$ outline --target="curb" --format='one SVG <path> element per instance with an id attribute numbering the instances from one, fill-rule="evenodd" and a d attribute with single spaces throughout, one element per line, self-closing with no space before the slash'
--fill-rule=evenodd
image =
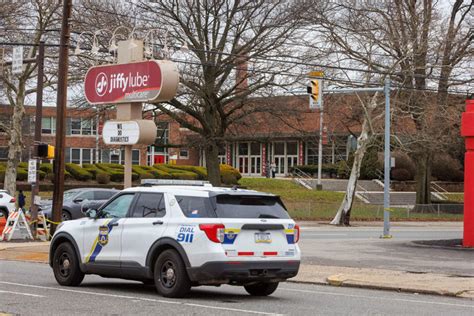
<path id="1" fill-rule="evenodd" d="M 344 280 L 339 278 L 339 275 L 335 275 L 327 277 L 326 281 L 306 281 L 294 280 L 290 279 L 285 282 L 300 284 L 307 284 L 322 285 L 338 287 L 345 287 L 367 289 L 390 291 L 394 291 L 404 293 L 417 294 L 432 295 L 452 297 L 474 300 L 474 291 L 469 291 L 469 290 L 458 292 L 443 291 L 437 290 L 421 289 L 417 289 L 391 286 L 374 284 L 359 282 L 352 283 L 350 280 Z"/>
<path id="2" fill-rule="evenodd" d="M 424 243 L 422 242 L 428 242 L 425 240 L 422 240 L 418 241 L 411 241 L 405 244 L 412 247 L 427 248 L 443 249 L 447 250 L 460 251 L 465 251 L 469 252 L 470 251 L 474 252 L 474 248 L 467 248 L 459 246 L 459 247 L 446 246 L 434 244 L 430 244 Z"/>

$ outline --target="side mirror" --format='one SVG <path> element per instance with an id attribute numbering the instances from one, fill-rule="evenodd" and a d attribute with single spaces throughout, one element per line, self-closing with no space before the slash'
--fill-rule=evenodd
<path id="1" fill-rule="evenodd" d="M 82 198 L 77 198 L 72 201 L 75 203 L 80 203 L 84 201 L 84 199 Z"/>
<path id="2" fill-rule="evenodd" d="M 98 214 L 99 215 L 97 210 L 93 209 L 89 209 L 85 212 L 85 216 L 89 218 L 96 219 L 98 218 Z"/>

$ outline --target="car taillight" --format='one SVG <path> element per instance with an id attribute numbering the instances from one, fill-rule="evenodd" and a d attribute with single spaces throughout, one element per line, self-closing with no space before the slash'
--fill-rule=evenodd
<path id="1" fill-rule="evenodd" d="M 294 243 L 297 243 L 299 241 L 300 233 L 300 227 L 297 225 L 295 225 L 294 232 Z"/>
<path id="2" fill-rule="evenodd" d="M 199 227 L 202 231 L 204 231 L 209 240 L 214 242 L 217 243 L 222 243 L 224 240 L 224 234 L 225 226 L 222 224 L 200 224 Z"/>
<path id="3" fill-rule="evenodd" d="M 10 203 L 15 203 L 16 202 L 16 198 L 14 197 L 12 197 L 10 201 Z"/>

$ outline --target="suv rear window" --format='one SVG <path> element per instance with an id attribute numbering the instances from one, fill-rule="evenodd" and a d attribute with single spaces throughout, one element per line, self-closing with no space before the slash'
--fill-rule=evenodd
<path id="1" fill-rule="evenodd" d="M 216 213 L 219 218 L 265 218 L 286 219 L 290 218 L 284 206 L 279 197 L 273 196 L 255 196 L 233 195 L 218 195 L 216 198 L 216 207 L 215 209 Z"/>
<path id="2" fill-rule="evenodd" d="M 204 197 L 182 196 L 176 196 L 176 199 L 183 213 L 187 217 L 214 218 L 263 218 L 286 219 L 290 218 L 284 206 L 279 197 L 273 196 L 262 196 L 230 195 L 218 195 L 212 198 Z"/>
<path id="3" fill-rule="evenodd" d="M 214 214 L 213 208 L 210 201 L 208 197 L 183 196 L 175 196 L 176 199 L 183 213 L 187 217 L 199 217 L 203 218 L 216 217 L 215 212 Z"/>

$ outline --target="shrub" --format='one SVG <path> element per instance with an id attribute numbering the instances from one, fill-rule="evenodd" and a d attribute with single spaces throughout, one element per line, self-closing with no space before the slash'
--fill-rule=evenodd
<path id="1" fill-rule="evenodd" d="M 435 156 L 434 156 L 432 164 L 432 176 L 441 181 L 463 181 L 464 177 L 462 170 L 462 166 L 460 162 L 447 154 L 440 154 Z"/>
<path id="2" fill-rule="evenodd" d="M 53 184 L 54 182 L 54 173 L 49 173 L 46 175 L 46 179 L 50 180 Z M 72 178 L 71 174 L 66 170 L 64 172 L 64 180 L 68 180 Z"/>
<path id="3" fill-rule="evenodd" d="M 18 164 L 18 168 L 27 169 L 28 169 L 28 163 L 26 162 L 21 162 Z"/>
<path id="4" fill-rule="evenodd" d="M 153 174 L 154 178 L 159 179 L 171 179 L 171 175 L 167 172 L 160 170 L 153 170 L 152 169 L 151 174 Z"/>
<path id="5" fill-rule="evenodd" d="M 52 173 L 53 173 L 53 165 L 50 163 L 41 163 L 39 169 L 47 174 Z"/>
<path id="6" fill-rule="evenodd" d="M 154 177 L 154 175 L 143 166 L 135 165 L 132 167 L 133 172 L 139 175 L 140 177 L 140 179 L 153 179 Z"/>
<path id="7" fill-rule="evenodd" d="M 241 179 L 242 177 L 239 171 L 231 166 L 226 164 L 222 164 L 221 163 L 220 168 L 221 175 L 226 173 L 230 173 L 234 175 L 237 181 Z"/>
<path id="8" fill-rule="evenodd" d="M 93 178 L 91 173 L 90 173 L 86 170 L 80 167 L 79 165 L 71 163 L 66 163 L 65 166 L 66 170 L 72 175 L 74 179 L 81 181 L 85 181 L 90 180 Z"/>
<path id="9" fill-rule="evenodd" d="M 299 169 L 302 171 L 311 175 L 316 175 L 318 171 L 318 165 L 298 165 L 295 167 Z M 323 164 L 322 167 L 322 172 L 327 173 L 331 175 L 337 175 L 338 169 L 338 165 L 329 163 L 330 164 Z M 292 172 L 294 168 L 290 166 L 290 172 Z"/>
<path id="10" fill-rule="evenodd" d="M 191 180 L 196 180 L 198 179 L 198 175 L 196 173 L 184 171 L 182 172 L 176 172 L 178 173 L 171 172 L 170 174 L 172 178 L 172 179 Z"/>
<path id="11" fill-rule="evenodd" d="M 106 173 L 109 175 L 111 181 L 116 182 L 123 182 L 124 177 L 124 173 L 119 171 L 111 171 Z"/>
<path id="12" fill-rule="evenodd" d="M 394 180 L 403 181 L 413 180 L 415 176 L 416 170 L 415 165 L 413 161 L 406 153 L 400 151 L 396 151 L 390 154 L 395 160 L 395 166 L 396 167 L 392 168 L 391 174 Z M 383 154 L 379 154 L 379 163 L 383 165 Z M 396 179 L 397 176 L 400 176 L 400 179 Z M 398 169 L 405 170 L 399 172 Z"/>
<path id="13" fill-rule="evenodd" d="M 101 170 L 97 168 L 96 165 L 92 164 L 84 163 L 82 167 L 83 167 L 83 169 L 87 171 L 91 174 L 93 179 L 96 179 L 97 173 Z"/>
<path id="14" fill-rule="evenodd" d="M 342 160 L 337 163 L 338 167 L 337 174 L 338 178 L 347 179 L 348 179 L 350 175 L 351 168 L 352 162 L 350 166 L 349 163 L 350 162 L 343 160 Z"/>
<path id="15" fill-rule="evenodd" d="M 105 172 L 100 172 L 99 170 L 96 175 L 96 179 L 99 184 L 108 184 L 110 181 L 111 180 L 109 175 Z"/>
<path id="16" fill-rule="evenodd" d="M 28 171 L 24 169 L 20 168 L 18 169 L 17 170 L 17 181 L 26 181 L 28 178 Z"/>
<path id="17" fill-rule="evenodd" d="M 44 180 L 46 177 L 46 175 L 47 173 L 41 170 L 38 170 L 38 175 L 40 180 Z"/>
<path id="18" fill-rule="evenodd" d="M 203 180 L 207 179 L 207 172 L 206 168 L 197 166 L 183 165 L 170 165 L 168 168 L 176 170 L 182 170 L 192 172 L 197 174 L 199 179 L 199 180 Z"/>
<path id="19" fill-rule="evenodd" d="M 229 185 L 231 185 L 238 184 L 238 180 L 236 178 L 234 174 L 225 172 L 223 173 L 221 173 L 221 180 L 222 184 Z"/>
<path id="20" fill-rule="evenodd" d="M 411 180 L 413 179 L 412 175 L 409 170 L 402 168 L 396 168 L 392 170 L 391 175 L 391 179 L 398 181 L 406 181 Z"/>

